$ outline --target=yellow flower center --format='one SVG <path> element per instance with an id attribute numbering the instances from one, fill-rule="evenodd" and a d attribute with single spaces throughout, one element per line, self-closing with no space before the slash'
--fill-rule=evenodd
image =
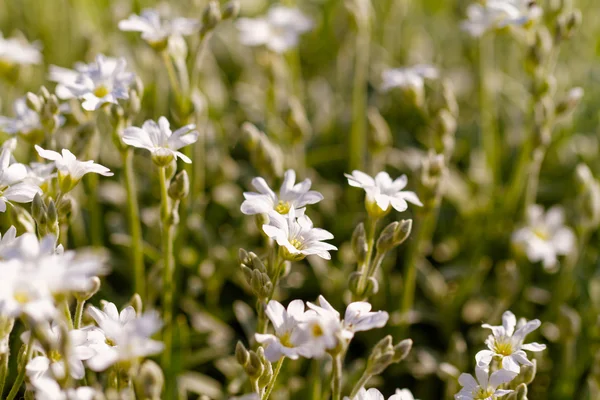
<path id="1" fill-rule="evenodd" d="M 549 235 L 546 229 L 541 228 L 537 228 L 533 230 L 534 235 L 540 239 L 544 241 L 546 241 L 549 239 Z"/>
<path id="2" fill-rule="evenodd" d="M 29 300 L 29 296 L 27 292 L 22 292 L 16 291 L 13 296 L 15 301 L 16 301 L 21 304 L 26 304 Z"/>
<path id="3" fill-rule="evenodd" d="M 323 336 L 324 334 L 322 327 L 318 324 L 314 324 L 312 327 L 311 332 L 312 330 L 312 336 L 317 338 Z"/>
<path id="4" fill-rule="evenodd" d="M 56 350 L 51 350 L 48 354 L 48 358 L 53 362 L 58 362 L 62 360 L 62 355 Z"/>
<path id="5" fill-rule="evenodd" d="M 280 338 L 280 343 L 284 346 L 290 348 L 291 348 L 295 347 L 291 341 L 291 334 L 288 332 L 287 332 L 282 336 Z"/>
<path id="6" fill-rule="evenodd" d="M 280 214 L 287 214 L 289 211 L 291 207 L 291 205 L 289 202 L 281 200 L 280 199 L 278 203 L 275 207 L 275 211 L 276 211 Z"/>
<path id="7" fill-rule="evenodd" d="M 109 94 L 109 90 L 103 85 L 99 85 L 101 86 L 96 87 L 94 91 L 94 95 L 99 98 L 102 98 L 108 94 Z"/>
<path id="8" fill-rule="evenodd" d="M 503 356 L 509 356 L 513 353 L 513 349 L 512 344 L 508 341 L 500 341 L 496 340 L 494 346 L 494 351 L 498 354 L 502 355 Z"/>
<path id="9" fill-rule="evenodd" d="M 297 249 L 300 250 L 302 246 L 302 242 L 300 240 L 296 239 L 292 239 L 289 243 Z"/>
<path id="10" fill-rule="evenodd" d="M 473 391 L 473 400 L 486 400 L 492 398 L 493 398 L 494 391 L 490 388 L 482 389 L 484 388 L 478 388 Z"/>
<path id="11" fill-rule="evenodd" d="M 108 345 L 112 347 L 116 346 L 116 343 L 112 340 L 110 338 L 106 337 L 105 342 Z"/>

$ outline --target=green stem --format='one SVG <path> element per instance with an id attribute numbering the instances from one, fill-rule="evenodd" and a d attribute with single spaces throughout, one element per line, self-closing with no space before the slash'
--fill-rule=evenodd
<path id="1" fill-rule="evenodd" d="M 276 257 L 274 257 L 272 262 L 275 267 L 274 274 L 272 278 L 272 285 L 271 292 L 263 305 L 267 305 L 274 295 L 277 287 L 278 282 L 282 272 L 285 261 L 281 254 L 281 249 L 276 253 Z M 257 325 L 257 333 L 265 334 L 267 329 L 268 325 L 267 317 L 264 312 L 263 306 L 259 298 L 257 305 L 258 309 L 257 312 L 258 316 Z"/>
<path id="2" fill-rule="evenodd" d="M 73 321 L 69 305 L 68 299 L 64 299 L 62 303 L 63 314 L 66 320 L 69 330 L 75 329 L 74 328 Z"/>
<path id="3" fill-rule="evenodd" d="M 163 354 L 163 366 L 168 372 L 170 369 L 171 356 L 172 348 L 173 303 L 174 287 L 173 283 L 174 269 L 173 242 L 174 230 L 170 220 L 170 210 L 167 186 L 166 167 L 159 167 L 159 177 L 161 193 L 161 209 L 162 231 L 163 263 L 163 321 L 165 325 L 165 330 L 163 340 L 165 347 Z"/>
<path id="4" fill-rule="evenodd" d="M 542 164 L 545 156 L 546 150 L 545 146 L 540 146 L 536 148 L 533 154 L 533 158 L 529 166 L 527 186 L 525 196 L 524 207 L 523 212 L 527 214 L 527 209 L 532 205 L 536 203 L 537 194 L 539 182 L 539 177 Z"/>
<path id="5" fill-rule="evenodd" d="M 12 387 L 6 399 L 7 400 L 14 400 L 18 393 L 23 383 L 26 370 L 26 366 L 32 355 L 33 347 L 34 336 L 35 335 L 31 334 L 26 348 L 26 352 L 22 362 L 22 368 L 20 369 Z"/>
<path id="6" fill-rule="evenodd" d="M 103 247 L 103 237 L 102 214 L 100 207 L 98 195 L 98 185 L 99 181 L 98 174 L 93 174 L 88 174 L 88 183 L 89 187 L 88 196 L 88 207 L 90 215 L 90 236 L 93 247 Z"/>
<path id="7" fill-rule="evenodd" d="M 360 390 L 362 388 L 365 386 L 371 377 L 371 375 L 366 373 L 366 370 L 361 376 L 357 383 L 355 385 L 350 395 L 350 399 L 354 399 Z"/>
<path id="8" fill-rule="evenodd" d="M 132 261 L 134 270 L 135 291 L 144 300 L 146 300 L 145 268 L 144 263 L 140 216 L 135 181 L 135 175 L 133 167 L 133 148 L 127 148 L 122 154 L 127 194 L 127 201 L 129 217 L 129 223 L 131 238 Z"/>
<path id="9" fill-rule="evenodd" d="M 77 300 L 74 323 L 74 329 L 80 329 L 82 321 L 83 314 L 85 302 L 85 300 L 81 300 L 77 299 Z"/>
<path id="10" fill-rule="evenodd" d="M 368 216 L 366 229 L 367 251 L 366 257 L 360 268 L 361 275 L 358 284 L 358 289 L 357 291 L 359 295 L 354 299 L 355 301 L 362 300 L 357 297 L 362 297 L 364 291 L 366 287 L 366 283 L 370 275 L 368 273 L 371 269 L 371 260 L 373 252 L 374 246 L 374 240 L 376 228 L 379 220 L 380 219 Z"/>
<path id="11" fill-rule="evenodd" d="M 285 357 L 282 357 L 278 362 L 272 378 L 267 387 L 267 389 L 263 397 L 262 396 L 262 400 L 268 400 L 274 388 L 276 381 L 277 378 L 279 374 L 285 359 Z"/>
<path id="12" fill-rule="evenodd" d="M 492 188 L 498 178 L 497 176 L 499 171 L 496 154 L 497 146 L 497 142 L 495 124 L 495 104 L 489 90 L 490 74 L 493 68 L 494 58 L 494 37 L 491 35 L 483 35 L 480 40 L 479 55 L 479 76 L 480 80 L 479 87 L 480 115 L 480 137 L 492 181 Z"/>
<path id="13" fill-rule="evenodd" d="M 332 400 L 341 400 L 342 382 L 342 357 L 343 357 L 342 353 L 337 353 L 333 358 L 331 382 L 332 394 Z"/>
<path id="14" fill-rule="evenodd" d="M 163 50 L 161 54 L 166 68 L 170 84 L 172 89 L 176 96 L 177 100 L 181 99 L 182 91 L 170 56 L 167 50 Z"/>
<path id="15" fill-rule="evenodd" d="M 1 355 L 0 356 L 0 398 L 2 398 L 2 396 L 8 372 L 9 351 Z"/>
<path id="16" fill-rule="evenodd" d="M 366 133 L 367 86 L 367 79 L 369 66 L 370 38 L 370 30 L 369 23 L 366 16 L 357 16 L 358 29 L 356 39 L 355 64 L 352 99 L 352 125 L 349 137 L 348 157 L 350 171 L 357 169 L 364 170 L 365 163 Z"/>

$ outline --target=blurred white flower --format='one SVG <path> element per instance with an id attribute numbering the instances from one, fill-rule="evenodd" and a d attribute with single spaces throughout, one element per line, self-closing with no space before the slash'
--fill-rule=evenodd
<path id="1" fill-rule="evenodd" d="M 277 53 L 282 53 L 298 45 L 300 35 L 311 30 L 313 26 L 312 20 L 304 15 L 299 9 L 277 5 L 270 8 L 266 16 L 255 18 L 239 18 L 236 22 L 236 26 L 239 30 L 241 43 L 250 46 L 265 46 L 269 49 Z"/>
<path id="2" fill-rule="evenodd" d="M 385 400 L 385 399 L 381 392 L 378 390 L 374 388 L 368 389 L 368 390 L 363 387 L 359 391 L 356 395 L 356 396 L 351 399 L 348 397 L 344 397 L 344 400 Z"/>
<path id="3" fill-rule="evenodd" d="M 72 330 L 68 331 L 68 337 L 65 341 L 62 336 L 66 329 L 54 324 L 43 327 L 39 323 L 36 329 L 44 329 L 44 337 L 51 349 L 47 350 L 34 340 L 34 351 L 40 354 L 32 358 L 27 364 L 26 368 L 27 376 L 34 382 L 39 379 L 44 378 L 64 379 L 66 370 L 64 355 L 63 352 L 67 354 L 68 371 L 71 377 L 75 379 L 82 379 L 85 375 L 85 368 L 82 362 L 92 357 L 95 353 L 88 342 L 87 332 L 82 330 Z M 28 343 L 31 333 L 27 331 L 21 335 L 22 342 Z M 66 352 L 61 350 L 67 345 Z"/>
<path id="4" fill-rule="evenodd" d="M 329 232 L 320 228 L 314 228 L 311 220 L 305 215 L 296 218 L 295 209 L 291 208 L 288 214 L 284 216 L 274 211 L 269 213 L 269 223 L 261 226 L 265 234 L 276 241 L 279 246 L 283 249 L 285 258 L 291 260 L 300 260 L 309 255 L 316 255 L 327 260 L 331 259 L 330 250 L 337 250 L 337 247 L 322 241 L 333 239 L 333 235 Z"/>
<path id="5" fill-rule="evenodd" d="M 37 186 L 42 186 L 53 178 L 57 176 L 57 175 L 54 171 L 56 167 L 53 162 L 47 163 L 32 162 L 27 166 L 27 176 L 24 181 L 29 182 Z"/>
<path id="6" fill-rule="evenodd" d="M 58 383 L 54 380 L 49 378 L 39 378 L 31 382 L 35 390 L 35 400 L 94 400 L 98 394 L 95 389 L 86 386 L 75 388 L 62 389 Z"/>
<path id="7" fill-rule="evenodd" d="M 119 22 L 118 26 L 121 31 L 127 31 L 140 32 L 143 40 L 154 46 L 165 46 L 170 36 L 183 36 L 190 35 L 198 31 L 200 27 L 200 23 L 197 19 L 183 18 L 175 18 L 171 20 L 161 18 L 160 14 L 155 10 L 151 9 L 144 9 L 140 15 L 131 15 L 126 19 Z"/>
<path id="8" fill-rule="evenodd" d="M 38 113 L 27 107 L 25 98 L 19 98 L 13 103 L 14 118 L 4 117 L 6 116 L 0 116 L 0 130 L 12 135 L 19 134 L 26 136 L 42 129 Z"/>
<path id="9" fill-rule="evenodd" d="M 316 191 L 310 191 L 311 180 L 307 179 L 295 185 L 296 173 L 290 169 L 285 172 L 284 179 L 279 192 L 279 196 L 271 189 L 262 177 L 257 177 L 252 180 L 252 184 L 259 193 L 251 192 L 244 192 L 245 201 L 241 204 L 241 212 L 247 215 L 267 214 L 273 210 L 283 215 L 287 214 L 293 208 L 298 216 L 304 215 L 305 205 L 319 203 L 323 198 L 322 194 Z"/>
<path id="10" fill-rule="evenodd" d="M 120 362 L 125 362 L 160 353 L 164 346 L 161 342 L 151 339 L 151 336 L 161 329 L 162 322 L 156 312 L 148 312 L 138 317 L 132 307 L 127 307 L 119 314 L 114 304 L 106 302 L 103 311 L 90 307 L 88 311 L 99 327 L 88 327 L 88 339 L 97 354 L 87 361 L 89 368 L 98 372 L 106 370 L 110 366 Z"/>
<path id="11" fill-rule="evenodd" d="M 169 121 L 164 117 L 160 117 L 157 123 L 151 120 L 147 120 L 141 127 L 129 127 L 125 129 L 122 138 L 123 142 L 134 147 L 145 149 L 151 152 L 154 161 L 163 166 L 169 164 L 173 158 L 179 158 L 188 164 L 192 162 L 189 158 L 178 150 L 197 141 L 199 134 L 195 129 L 196 125 L 187 125 L 173 132 L 171 131 Z"/>
<path id="12" fill-rule="evenodd" d="M 127 64 L 124 58 L 111 58 L 100 54 L 96 56 L 96 61 L 89 64 L 75 64 L 75 71 L 55 66 L 50 66 L 49 80 L 57 82 L 56 94 L 60 99 L 76 98 L 83 99 L 82 107 L 86 110 L 93 111 L 108 103 L 118 104 L 118 99 L 129 99 L 129 86 L 135 81 L 135 74 L 126 70 Z"/>
<path id="13" fill-rule="evenodd" d="M 411 191 L 403 191 L 407 184 L 407 177 L 404 175 L 392 181 L 388 173 L 384 172 L 379 172 L 374 179 L 370 176 L 360 171 L 356 170 L 349 174 L 344 174 L 348 179 L 349 186 L 363 188 L 366 193 L 366 202 L 367 210 L 370 214 L 380 216 L 390 211 L 390 206 L 400 212 L 405 211 L 408 207 L 408 202 L 419 206 L 423 205 L 415 193 Z"/>
<path id="14" fill-rule="evenodd" d="M 488 368 L 476 366 L 475 371 L 476 379 L 473 375 L 464 373 L 459 376 L 459 382 L 462 388 L 455 396 L 455 400 L 493 400 L 504 396 L 513 392 L 513 390 L 502 389 L 498 389 L 498 387 L 513 380 L 518 375 L 503 369 L 493 372 L 490 377 Z"/>
<path id="15" fill-rule="evenodd" d="M 15 227 L 11 226 L 4 234 L 5 235 L 0 235 L 0 259 L 5 259 L 5 253 L 9 253 L 11 248 L 15 243 L 16 235 L 17 231 Z"/>
<path id="16" fill-rule="evenodd" d="M 27 43 L 26 41 L 15 38 L 4 38 L 1 32 L 0 35 L 0 64 L 4 63 L 10 65 L 17 64 L 22 65 L 39 64 L 42 60 L 42 54 L 37 46 Z"/>
<path id="17" fill-rule="evenodd" d="M 395 394 L 391 396 L 388 400 L 418 400 L 416 399 L 415 399 L 412 393 L 409 389 L 397 389 Z"/>
<path id="18" fill-rule="evenodd" d="M 512 241 L 517 247 L 521 248 L 526 252 L 528 259 L 532 262 L 542 262 L 544 268 L 550 271 L 555 270 L 558 264 L 557 256 L 569 254 L 574 250 L 576 239 L 572 230 L 564 225 L 564 213 L 562 208 L 558 206 L 551 207 L 545 214 L 543 207 L 539 205 L 531 205 L 527 211 L 527 226 L 515 231 L 512 236 Z"/>
<path id="19" fill-rule="evenodd" d="M 386 91 L 395 88 L 414 88 L 418 89 L 423 88 L 426 79 L 436 79 L 439 77 L 439 73 L 436 67 L 424 64 L 420 64 L 411 67 L 387 69 L 382 72 L 382 83 L 381 90 Z"/>
<path id="20" fill-rule="evenodd" d="M 308 307 L 315 311 L 318 315 L 331 317 L 339 322 L 341 331 L 341 336 L 348 340 L 352 339 L 356 332 L 365 331 L 385 326 L 389 318 L 389 314 L 384 311 L 371 312 L 372 305 L 367 302 L 354 302 L 348 305 L 345 312 L 344 319 L 340 321 L 340 313 L 334 308 L 327 301 L 323 296 L 319 296 L 318 301 L 318 305 L 308 302 Z"/>
<path id="21" fill-rule="evenodd" d="M 88 161 L 78 161 L 75 155 L 67 149 L 62 149 L 62 154 L 51 150 L 46 150 L 35 144 L 35 149 L 42 158 L 54 161 L 56 167 L 58 171 L 58 175 L 59 185 L 63 193 L 68 192 L 73 189 L 85 174 L 90 173 L 96 173 L 105 176 L 112 176 L 114 175 L 108 168 L 96 163 L 92 160 Z"/>
<path id="22" fill-rule="evenodd" d="M 0 154 L 0 212 L 5 212 L 7 207 L 7 203 L 15 202 L 18 203 L 28 203 L 32 201 L 35 194 L 40 193 L 41 189 L 38 186 L 26 181 L 27 171 L 25 165 L 18 163 L 11 163 L 12 153 L 10 147 L 4 147 Z"/>
<path id="23" fill-rule="evenodd" d="M 501 326 L 493 326 L 486 324 L 481 325 L 485 328 L 492 329 L 492 334 L 485 340 L 489 350 L 485 350 L 479 351 L 476 355 L 476 360 L 479 366 L 489 366 L 494 357 L 500 358 L 503 369 L 517 374 L 520 372 L 520 365 L 533 365 L 528 359 L 524 350 L 538 352 L 543 350 L 547 347 L 542 344 L 535 343 L 524 344 L 523 342 L 526 336 L 540 326 L 540 321 L 536 319 L 528 322 L 522 319 L 517 323 L 515 315 L 511 311 L 507 311 L 503 314 Z"/>
<path id="24" fill-rule="evenodd" d="M 541 17 L 542 13 L 542 9 L 530 0 L 487 0 L 485 4 L 475 3 L 471 4 L 467 9 L 467 20 L 462 23 L 461 27 L 474 37 L 482 36 L 486 31 L 500 29 L 509 26 L 522 26 Z"/>

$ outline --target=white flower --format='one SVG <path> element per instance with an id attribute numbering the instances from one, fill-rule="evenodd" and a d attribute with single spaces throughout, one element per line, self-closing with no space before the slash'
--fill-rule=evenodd
<path id="1" fill-rule="evenodd" d="M 473 3 L 467 9 L 467 20 L 462 23 L 462 28 L 475 37 L 480 37 L 486 32 L 490 30 L 500 29 L 509 26 L 523 26 L 530 22 L 539 18 L 542 13 L 542 9 L 533 2 L 529 0 L 487 0 L 485 4 Z"/>
<path id="2" fill-rule="evenodd" d="M 558 206 L 554 206 L 544 213 L 543 207 L 536 205 L 531 205 L 527 211 L 527 225 L 513 233 L 512 240 L 518 247 L 522 247 L 525 251 L 530 262 L 542 262 L 544 269 L 551 271 L 557 267 L 557 255 L 568 255 L 574 248 L 576 239 L 572 230 L 564 225 L 564 214 L 562 208 Z"/>
<path id="3" fill-rule="evenodd" d="M 269 49 L 278 53 L 282 53 L 298 45 L 300 35 L 312 29 L 313 25 L 312 20 L 307 17 L 297 9 L 278 5 L 270 8 L 266 16 L 252 19 L 250 18 L 239 18 L 236 22 L 237 29 L 238 27 L 240 40 L 244 44 L 250 46 L 260 46 L 264 45 Z"/>
<path id="4" fill-rule="evenodd" d="M 16 163 L 11 163 L 11 149 L 5 146 L 0 154 L 0 212 L 6 211 L 7 203 L 13 202 L 20 203 L 27 203 L 31 202 L 36 194 L 41 192 L 39 187 L 23 180 L 27 177 L 27 170 L 24 164 Z"/>
<path id="5" fill-rule="evenodd" d="M 388 400 L 416 400 L 413 395 L 411 391 L 407 389 L 397 389 L 395 394 L 391 396 Z"/>
<path id="6" fill-rule="evenodd" d="M 0 116 L 0 129 L 11 135 L 18 134 L 22 135 L 26 137 L 38 132 L 42 129 L 38 113 L 28 107 L 25 98 L 19 98 L 13 103 L 14 118 Z"/>
<path id="7" fill-rule="evenodd" d="M 96 351 L 96 355 L 87 361 L 87 365 L 93 370 L 98 372 L 103 371 L 115 363 L 131 361 L 144 357 L 160 353 L 163 349 L 163 343 L 151 339 L 151 336 L 161 328 L 162 322 L 156 312 L 148 312 L 138 317 L 132 307 L 127 307 L 119 314 L 114 304 L 106 302 L 102 311 L 90 306 L 88 311 L 99 327 L 89 327 L 88 338 L 92 348 Z"/>
<path id="8" fill-rule="evenodd" d="M 537 352 L 544 350 L 546 346 L 542 344 L 535 343 L 524 344 L 523 342 L 526 336 L 540 326 L 540 321 L 536 319 L 528 322 L 521 320 L 517 323 L 515 315 L 511 311 L 507 311 L 503 314 L 501 326 L 492 326 L 487 324 L 481 325 L 492 330 L 492 334 L 485 340 L 489 350 L 482 350 L 476 354 L 476 360 L 479 366 L 488 366 L 495 356 L 501 360 L 503 369 L 511 372 L 520 373 L 520 364 L 532 366 L 532 362 L 528 360 L 525 350 Z"/>
<path id="9" fill-rule="evenodd" d="M 329 232 L 323 229 L 313 227 L 312 221 L 305 215 L 296 218 L 295 209 L 291 208 L 286 216 L 284 216 L 274 211 L 269 214 L 269 223 L 261 226 L 266 235 L 275 240 L 282 249 L 287 260 L 300 260 L 309 255 L 316 255 L 327 260 L 331 259 L 330 250 L 337 250 L 337 247 L 322 241 L 333 239 L 333 235 Z"/>
<path id="10" fill-rule="evenodd" d="M 93 111 L 108 103 L 118 104 L 118 99 L 129 99 L 129 86 L 135 81 L 135 75 L 131 72 L 126 71 L 127 64 L 124 58 L 115 59 L 98 54 L 95 62 L 88 64 L 76 64 L 75 71 L 55 66 L 50 67 L 49 80 L 57 82 L 56 94 L 60 99 L 76 98 L 83 99 L 82 107 L 86 110 Z"/>
<path id="11" fill-rule="evenodd" d="M 35 389 L 35 400 L 93 400 L 96 398 L 97 394 L 96 390 L 90 387 L 82 387 L 67 389 L 63 390 L 55 380 L 47 378 L 41 378 L 31 381 Z"/>
<path id="12" fill-rule="evenodd" d="M 65 341 L 62 337 L 62 332 L 67 331 L 56 324 L 42 328 L 38 327 L 35 329 L 44 329 L 44 335 L 46 340 L 48 340 L 52 349 L 47 351 L 38 343 L 34 341 L 34 350 L 42 354 L 32 358 L 27 364 L 26 369 L 27 375 L 33 381 L 42 378 L 47 378 L 64 379 L 66 370 L 64 355 L 60 350 L 65 346 L 65 342 L 68 347 L 66 352 L 67 356 L 68 370 L 71 377 L 75 379 L 82 379 L 85 375 L 85 368 L 82 361 L 87 360 L 96 354 L 88 342 L 88 335 L 86 331 L 80 330 L 72 330 L 68 331 L 68 339 Z M 31 334 L 28 330 L 20 338 L 27 343 Z"/>
<path id="13" fill-rule="evenodd" d="M 365 388 L 361 388 L 354 398 L 350 399 L 349 397 L 344 397 L 344 400 L 385 400 L 385 399 L 381 392 L 377 389 L 373 388 L 366 390 Z"/>
<path id="14" fill-rule="evenodd" d="M 39 64 L 42 60 L 42 56 L 40 51 L 37 46 L 30 44 L 25 41 L 16 38 L 4 39 L 2 33 L 0 33 L 0 64 L 5 63 L 9 65 L 18 64 L 22 65 Z"/>
<path id="15" fill-rule="evenodd" d="M 5 234 L 0 236 L 0 259 L 4 259 L 6 252 L 10 254 L 10 250 L 15 243 L 16 237 L 17 232 L 15 227 L 11 226 L 5 233 Z"/>
<path id="16" fill-rule="evenodd" d="M 319 296 L 317 305 L 311 303 L 307 303 L 309 308 L 316 311 L 320 316 L 329 316 L 339 322 L 341 330 L 341 336 L 348 340 L 352 339 L 356 332 L 365 331 L 385 326 L 389 318 L 389 314 L 384 311 L 371 312 L 372 305 L 367 302 L 354 302 L 348 305 L 345 312 L 344 319 L 340 321 L 340 313 L 334 308 L 327 301 L 323 296 Z"/>
<path id="17" fill-rule="evenodd" d="M 404 88 L 410 87 L 418 89 L 423 88 L 426 79 L 436 79 L 439 77 L 439 73 L 436 67 L 424 64 L 420 64 L 411 67 L 391 69 L 387 69 L 382 72 L 382 84 L 381 88 L 384 92 L 397 87 Z"/>
<path id="18" fill-rule="evenodd" d="M 247 215 L 266 214 L 273 210 L 281 214 L 285 215 L 293 208 L 298 216 L 303 215 L 306 205 L 317 203 L 323 199 L 322 194 L 316 191 L 310 191 L 311 180 L 307 179 L 295 185 L 296 173 L 292 170 L 287 170 L 284 175 L 284 179 L 279 192 L 279 196 L 271 189 L 262 177 L 257 177 L 252 180 L 252 184 L 259 193 L 251 192 L 244 192 L 245 201 L 241 205 L 241 212 Z"/>
<path id="19" fill-rule="evenodd" d="M 75 155 L 67 149 L 62 149 L 62 154 L 51 150 L 46 150 L 35 144 L 35 149 L 42 158 L 54 161 L 58 172 L 59 185 L 63 193 L 68 192 L 73 189 L 85 174 L 90 173 L 96 173 L 105 176 L 113 176 L 114 174 L 107 168 L 99 164 L 94 163 L 94 161 L 78 161 Z"/>
<path id="20" fill-rule="evenodd" d="M 120 21 L 118 26 L 121 31 L 126 31 L 141 32 L 142 39 L 152 45 L 165 45 L 170 36 L 183 36 L 190 35 L 198 31 L 200 27 L 199 21 L 195 19 L 183 18 L 176 18 L 169 20 L 162 18 L 156 10 L 147 9 L 142 11 L 141 15 L 131 15 L 125 20 Z"/>
<path id="21" fill-rule="evenodd" d="M 47 163 L 32 162 L 27 166 L 27 177 L 25 178 L 25 182 L 29 182 L 37 186 L 42 186 L 53 178 L 57 176 L 57 175 L 54 171 L 56 167 L 53 162 Z"/>
<path id="22" fill-rule="evenodd" d="M 475 369 L 476 378 L 469 374 L 464 373 L 459 376 L 459 382 L 463 388 L 455 396 L 455 400 L 495 400 L 508 394 L 514 390 L 496 389 L 501 385 L 511 381 L 518 375 L 514 373 L 503 369 L 493 372 L 490 377 L 488 369 L 478 366 Z"/>
<path id="23" fill-rule="evenodd" d="M 159 117 L 158 124 L 154 121 L 148 120 L 140 127 L 130 127 L 125 129 L 122 138 L 123 142 L 127 144 L 138 148 L 142 148 L 150 151 L 154 161 L 163 166 L 169 164 L 173 158 L 179 158 L 188 163 L 192 162 L 189 158 L 177 150 L 181 148 L 196 142 L 199 135 L 195 129 L 195 125 L 187 125 L 173 132 L 171 131 L 169 121 L 164 117 Z"/>
<path id="24" fill-rule="evenodd" d="M 367 210 L 371 214 L 380 216 L 390 211 L 390 206 L 400 212 L 405 211 L 408 207 L 408 202 L 419 206 L 423 205 L 415 193 L 411 191 L 403 191 L 407 184 L 407 177 L 404 175 L 392 181 L 388 173 L 384 172 L 379 172 L 374 179 L 370 176 L 360 171 L 354 170 L 351 175 L 345 174 L 350 186 L 362 188 L 366 191 L 366 202 Z"/>

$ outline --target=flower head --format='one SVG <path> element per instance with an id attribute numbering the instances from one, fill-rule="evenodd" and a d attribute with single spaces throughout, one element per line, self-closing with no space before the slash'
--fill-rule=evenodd
<path id="1" fill-rule="evenodd" d="M 290 8 L 278 5 L 270 8 L 266 16 L 257 18 L 241 18 L 237 20 L 236 25 L 240 33 L 240 41 L 244 44 L 250 46 L 265 46 L 269 49 L 277 53 L 282 53 L 292 48 L 297 46 L 300 35 L 312 29 L 314 23 L 296 8 Z"/>
<path id="2" fill-rule="evenodd" d="M 487 367 L 495 356 L 501 360 L 503 369 L 517 374 L 520 372 L 520 365 L 533 365 L 528 359 L 524 350 L 538 352 L 543 350 L 547 347 L 542 344 L 535 343 L 524 344 L 523 342 L 526 336 L 540 326 L 540 321 L 536 319 L 528 322 L 521 320 L 518 325 L 515 316 L 511 311 L 507 311 L 503 314 L 501 326 L 493 326 L 486 324 L 481 326 L 492 330 L 492 334 L 487 337 L 486 344 L 489 350 L 482 350 L 476 354 L 476 360 L 478 365 Z"/>
<path id="3" fill-rule="evenodd" d="M 258 192 L 244 192 L 245 201 L 241 204 L 241 212 L 247 215 L 264 214 L 275 211 L 283 215 L 287 214 L 292 208 L 296 210 L 296 215 L 303 215 L 306 205 L 317 203 L 323 199 L 322 194 L 316 191 L 310 191 L 311 180 L 307 179 L 295 185 L 296 173 L 292 170 L 287 170 L 278 195 L 271 189 L 263 178 L 257 177 L 252 180 L 252 184 Z"/>
<path id="4" fill-rule="evenodd" d="M 34 380 L 32 384 L 35 390 L 35 400 L 94 400 L 98 394 L 95 389 L 85 386 L 76 388 L 62 389 L 56 381 L 52 379 L 43 377 Z"/>
<path id="5" fill-rule="evenodd" d="M 132 14 L 126 19 L 119 22 L 118 26 L 121 31 L 127 31 L 140 32 L 142 39 L 157 49 L 161 50 L 166 47 L 169 37 L 174 36 L 185 36 L 190 35 L 198 31 L 200 27 L 199 21 L 195 19 L 183 18 L 175 18 L 171 20 L 162 18 L 156 10 L 146 9 L 139 15 Z"/>
<path id="6" fill-rule="evenodd" d="M 382 84 L 381 88 L 384 92 L 397 87 L 404 88 L 414 88 L 419 89 L 423 88 L 426 79 L 436 79 L 439 75 L 437 68 L 433 66 L 424 64 L 420 64 L 411 67 L 387 69 L 382 72 Z"/>
<path id="7" fill-rule="evenodd" d="M 62 149 L 62 154 L 51 150 L 45 150 L 36 144 L 35 149 L 41 157 L 55 162 L 55 165 L 58 171 L 58 175 L 59 185 L 63 193 L 68 192 L 73 189 L 85 174 L 90 173 L 96 173 L 105 176 L 113 176 L 114 174 L 107 168 L 92 161 L 78 161 L 75 155 L 67 149 Z"/>
<path id="8" fill-rule="evenodd" d="M 459 376 L 459 383 L 463 388 L 455 396 L 455 400 L 495 400 L 505 395 L 513 392 L 513 390 L 501 389 L 497 389 L 501 385 L 510 382 L 518 375 L 514 373 L 503 369 L 494 372 L 490 375 L 487 367 L 476 366 L 475 371 L 475 376 L 464 373 Z"/>
<path id="9" fill-rule="evenodd" d="M 481 36 L 487 31 L 499 29 L 510 26 L 516 26 L 520 27 L 539 18 L 542 13 L 542 9 L 530 0 L 487 0 L 485 4 L 475 3 L 471 4 L 467 9 L 467 20 L 462 23 L 462 28 L 475 37 Z"/>
<path id="10" fill-rule="evenodd" d="M 25 138 L 31 138 L 34 142 L 43 132 L 38 113 L 28 107 L 24 98 L 19 98 L 13 103 L 14 118 L 0 116 L 0 130 L 12 135 L 18 134 Z"/>
<path id="11" fill-rule="evenodd" d="M 124 58 L 112 58 L 99 54 L 95 62 L 88 64 L 76 64 L 75 71 L 51 65 L 49 79 L 58 83 L 56 90 L 57 96 L 62 99 L 77 98 L 84 100 L 82 106 L 85 110 L 93 111 L 108 103 L 118 104 L 118 99 L 129 99 L 129 86 L 135 81 L 135 74 L 126 70 L 127 64 Z"/>
<path id="12" fill-rule="evenodd" d="M 169 121 L 164 117 L 160 117 L 157 123 L 151 120 L 145 121 L 141 128 L 137 127 L 130 127 L 125 130 L 122 138 L 123 142 L 134 147 L 146 149 L 151 152 L 154 161 L 157 165 L 164 166 L 168 165 L 173 159 L 179 158 L 188 163 L 192 162 L 190 159 L 178 150 L 197 141 L 199 134 L 195 129 L 195 125 L 187 125 L 173 132 L 171 131 Z"/>
<path id="13" fill-rule="evenodd" d="M 373 388 L 369 389 L 361 388 L 354 398 L 344 397 L 344 400 L 383 400 L 385 399 L 382 393 L 378 390 Z M 410 390 L 406 389 L 397 389 L 395 394 L 391 396 L 388 400 L 415 400 Z"/>
<path id="14" fill-rule="evenodd" d="M 557 255 L 568 255 L 574 248 L 576 239 L 572 230 L 564 225 L 564 214 L 562 208 L 558 206 L 551 207 L 545 214 L 542 207 L 538 205 L 531 205 L 527 211 L 527 226 L 515 231 L 512 236 L 512 240 L 517 246 L 523 248 L 531 262 L 541 262 L 546 270 L 553 271 L 557 266 Z"/>
<path id="15" fill-rule="evenodd" d="M 392 181 L 388 173 L 384 172 L 379 172 L 374 179 L 370 176 L 360 171 L 356 170 L 349 174 L 344 174 L 348 179 L 349 186 L 364 188 L 366 195 L 366 207 L 369 214 L 378 217 L 385 215 L 391 210 L 390 206 L 400 212 L 406 211 L 409 202 L 419 206 L 423 205 L 415 193 L 411 191 L 403 191 L 407 184 L 407 177 L 404 175 Z"/>
<path id="16" fill-rule="evenodd" d="M 10 66 L 17 64 L 18 65 L 22 65 L 39 64 L 42 60 L 41 52 L 37 46 L 27 43 L 26 41 L 15 38 L 5 39 L 0 32 L 0 64 L 4 64 Z"/>
<path id="17" fill-rule="evenodd" d="M 269 223 L 262 226 L 264 232 L 268 236 L 275 240 L 282 249 L 284 253 L 285 258 L 289 260 L 300 260 L 309 255 L 316 255 L 327 260 L 331 259 L 330 250 L 337 250 L 337 247 L 322 241 L 333 239 L 333 235 L 329 232 L 320 228 L 314 228 L 311 219 L 305 215 L 296 218 L 295 209 L 291 208 L 288 214 L 284 216 L 274 211 L 269 213 Z"/>
<path id="18" fill-rule="evenodd" d="M 6 211 L 7 203 L 15 202 L 18 203 L 27 203 L 31 202 L 36 194 L 42 192 L 38 186 L 26 181 L 27 173 L 27 169 L 24 164 L 16 163 L 11 163 L 12 152 L 9 147 L 4 147 L 0 154 L 0 212 Z"/>

